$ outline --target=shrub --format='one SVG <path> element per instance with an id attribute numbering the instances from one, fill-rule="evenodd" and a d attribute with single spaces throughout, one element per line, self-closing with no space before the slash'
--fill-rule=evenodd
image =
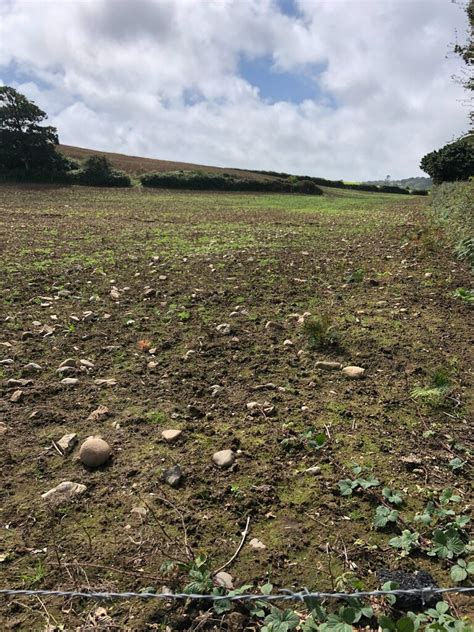
<path id="1" fill-rule="evenodd" d="M 446 145 L 440 149 L 425 155 L 421 160 L 420 167 L 431 176 L 435 184 L 439 184 L 443 182 L 451 182 L 461 180 L 467 180 L 474 175 L 474 137 L 468 136 Z"/>
<path id="2" fill-rule="evenodd" d="M 124 187 L 131 187 L 131 182 L 130 177 L 123 172 L 114 170 L 111 163 L 105 156 L 93 155 L 88 158 L 84 163 L 82 168 L 74 174 L 74 181 L 80 184 L 95 186 Z"/>

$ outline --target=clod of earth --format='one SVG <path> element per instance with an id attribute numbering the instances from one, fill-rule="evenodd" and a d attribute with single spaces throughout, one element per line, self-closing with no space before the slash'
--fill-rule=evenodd
<path id="1" fill-rule="evenodd" d="M 181 467 L 178 465 L 174 465 L 164 471 L 162 477 L 165 482 L 174 488 L 178 487 L 183 477 L 183 473 Z"/>
<path id="2" fill-rule="evenodd" d="M 78 437 L 76 433 L 71 433 L 69 434 L 65 434 L 57 443 L 57 445 L 61 451 L 65 456 L 72 452 L 72 451 L 78 442 Z"/>
<path id="3" fill-rule="evenodd" d="M 82 484 L 69 481 L 65 481 L 41 495 L 42 498 L 53 504 L 60 504 L 80 495 L 86 491 L 87 487 Z"/>
<path id="4" fill-rule="evenodd" d="M 88 467 L 94 468 L 103 465 L 111 457 L 112 450 L 109 444 L 100 437 L 94 436 L 90 436 L 81 446 L 79 456 L 82 463 Z"/>
<path id="5" fill-rule="evenodd" d="M 354 366 L 347 366 L 342 369 L 342 373 L 351 379 L 361 379 L 365 373 L 365 369 L 360 367 Z"/>
<path id="6" fill-rule="evenodd" d="M 342 368 L 342 364 L 338 362 L 328 361 L 317 361 L 315 365 L 316 368 L 318 369 L 330 371 L 333 370 L 341 370 Z M 346 367 L 349 368 L 355 368 L 353 367 Z"/>
<path id="7" fill-rule="evenodd" d="M 214 463 L 220 467 L 225 468 L 230 467 L 234 463 L 235 459 L 235 453 L 229 449 L 225 449 L 214 453 L 212 458 Z"/>
<path id="8" fill-rule="evenodd" d="M 182 431 L 178 429 L 165 429 L 167 430 L 163 430 L 161 434 L 164 440 L 171 443 L 175 441 L 182 433 Z"/>
<path id="9" fill-rule="evenodd" d="M 105 416 L 109 414 L 109 409 L 105 406 L 101 405 L 96 409 L 87 417 L 86 421 L 91 422 L 95 422 L 101 417 Z"/>

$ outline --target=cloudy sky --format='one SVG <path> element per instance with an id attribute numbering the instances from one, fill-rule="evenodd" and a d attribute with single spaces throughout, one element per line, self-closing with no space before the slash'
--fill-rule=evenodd
<path id="1" fill-rule="evenodd" d="M 13 86 L 43 107 L 58 130 L 61 143 L 137 155 L 215 165 L 278 170 L 348 180 L 378 179 L 390 174 L 393 178 L 423 175 L 418 166 L 421 156 L 451 140 L 467 129 L 467 108 L 462 103 L 466 95 L 450 76 L 461 68 L 461 61 L 449 53 L 449 43 L 465 40 L 467 23 L 464 11 L 448 0 L 0 0 L 0 83 Z"/>

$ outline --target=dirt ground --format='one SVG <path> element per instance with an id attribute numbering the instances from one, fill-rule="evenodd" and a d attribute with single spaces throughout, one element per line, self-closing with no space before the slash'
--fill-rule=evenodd
<path id="1" fill-rule="evenodd" d="M 242 551 L 228 568 L 235 585 L 272 583 L 277 588 L 335 589 L 358 577 L 367 589 L 379 587 L 375 574 L 378 567 L 429 571 L 441 587 L 451 585 L 450 562 L 417 551 L 405 556 L 387 542 L 402 532 L 399 523 L 378 531 L 373 526 L 374 499 L 359 493 L 341 497 L 338 481 L 350 477 L 352 463 L 362 465 L 386 486 L 402 491 L 405 503 L 400 513 L 408 524 L 434 494 L 451 487 L 461 496 L 456 513 L 470 513 L 470 466 L 448 467 L 454 457 L 464 461 L 473 437 L 468 423 L 473 331 L 470 305 L 452 295 L 458 287 L 470 288 L 469 270 L 454 257 L 436 230 L 425 227 L 426 198 L 325 190 L 323 197 L 188 193 L 62 187 L 0 185 L 0 540 L 0 588 L 128 591 L 180 589 L 189 584 L 187 547 L 207 558 L 206 567 L 213 572 L 234 555 L 249 517 L 249 530 Z M 239 609 L 223 617 L 211 614 L 206 604 L 178 605 L 133 601 L 97 603 L 77 600 L 0 597 L 1 629 L 242 630 L 259 628 Z M 78 449 L 63 457 L 53 445 L 66 433 L 77 433 L 80 445 L 88 435 L 101 435 L 114 449 L 109 463 L 97 469 L 86 469 L 78 459 Z M 296 315 L 327 315 L 338 334 L 339 344 L 313 349 Z M 434 372 L 440 369 L 449 377 L 449 397 L 437 407 L 411 396 L 414 388 L 428 386 Z M 40 496 L 64 480 L 85 484 L 85 493 L 55 508 Z M 340 371 L 319 371 L 316 361 L 329 360 L 366 369 L 362 380 L 351 380 Z M 162 480 L 163 470 L 177 464 L 183 469 L 182 483 L 175 489 Z M 226 470 L 211 461 L 214 453 L 225 448 L 235 451 L 235 463 Z M 174 444 L 164 441 L 160 432 L 167 428 L 183 430 Z M 450 598 L 460 615 L 469 612 L 467 599 Z M 74 360 L 72 371 L 59 375 L 57 369 L 68 357 Z M 110 412 L 87 419 L 101 405 Z M 216 330 L 220 324 L 231 325 L 227 336 Z M 313 439 L 324 434 L 324 445 L 318 449 Z M 78 378 L 76 385 L 62 384 L 64 378 Z M 253 548 L 254 538 L 265 548 Z"/>

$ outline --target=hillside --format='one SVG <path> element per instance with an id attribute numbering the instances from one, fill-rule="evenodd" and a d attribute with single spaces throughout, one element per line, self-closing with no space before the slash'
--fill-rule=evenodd
<path id="1" fill-rule="evenodd" d="M 58 150 L 67 156 L 78 160 L 82 160 L 87 158 L 92 155 L 105 155 L 112 163 L 115 168 L 122 170 L 131 175 L 140 175 L 144 173 L 157 172 L 167 172 L 180 170 L 191 171 L 204 171 L 208 173 L 227 174 L 238 177 L 244 177 L 248 179 L 265 180 L 273 179 L 273 177 L 266 175 L 242 169 L 226 168 L 183 162 L 179 162 L 140 157 L 108 152 L 65 145 L 58 145 Z"/>
<path id="2" fill-rule="evenodd" d="M 412 177 L 398 180 L 390 180 L 389 184 L 402 187 L 406 187 L 412 190 L 426 190 L 431 189 L 433 183 L 430 177 Z M 387 184 L 388 183 L 384 180 L 367 181 L 366 184 L 370 184 L 381 185 Z"/>

